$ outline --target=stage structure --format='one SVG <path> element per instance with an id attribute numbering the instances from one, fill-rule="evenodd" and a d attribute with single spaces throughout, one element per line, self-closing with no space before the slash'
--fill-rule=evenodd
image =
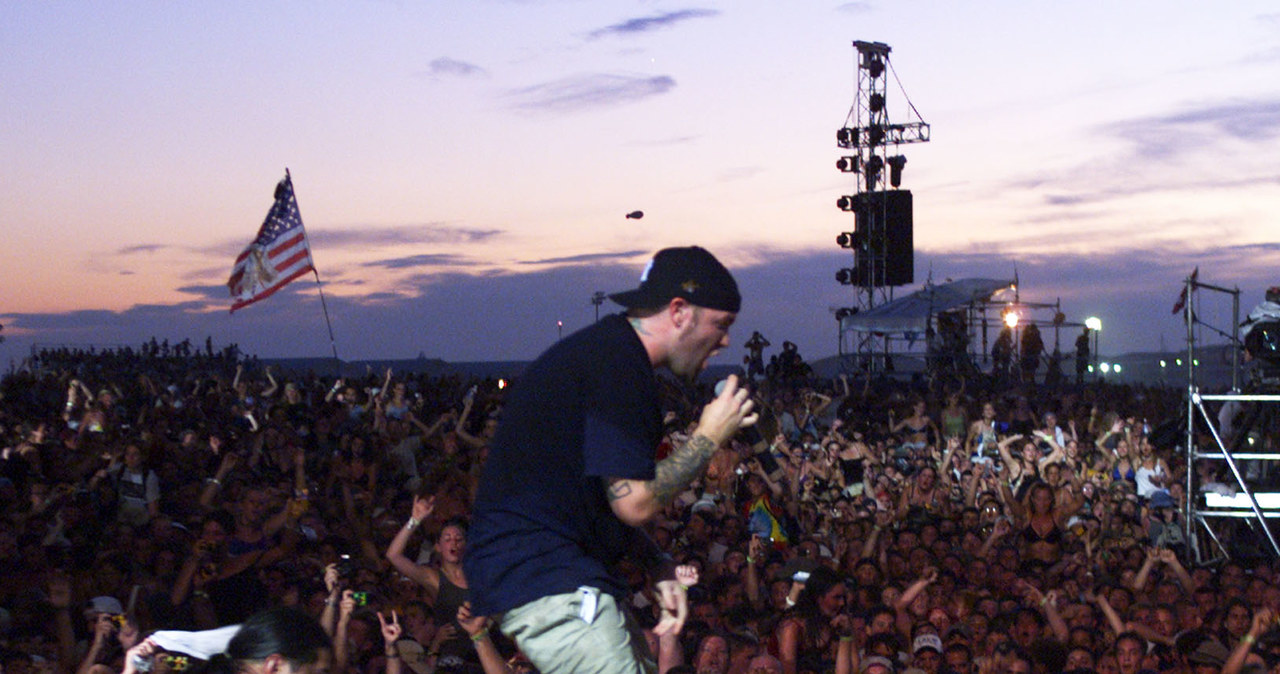
<path id="1" fill-rule="evenodd" d="M 1015 349 L 1021 344 L 1020 334 L 1031 324 L 1046 335 L 1052 329 L 1052 345 L 1045 344 L 1046 353 L 1041 362 L 1048 362 L 1054 353 L 1059 354 L 1062 328 L 1081 328 L 1083 324 L 1066 321 L 1060 303 L 1027 302 L 1021 299 L 1016 282 L 1010 280 L 971 278 L 936 284 L 928 281 L 917 291 L 866 310 L 844 315 L 840 320 L 841 336 L 853 336 L 853 340 L 869 335 L 885 340 L 891 350 L 874 356 L 889 366 L 885 369 L 909 372 L 923 371 L 969 375 L 990 370 L 990 346 L 1001 329 L 1008 326 L 1013 330 Z M 856 353 L 842 356 L 842 368 L 849 373 L 866 369 Z M 1020 353 L 1015 350 L 1013 362 L 1018 362 Z"/>
<path id="2" fill-rule="evenodd" d="M 1280 558 L 1280 544 L 1267 520 L 1280 517 L 1280 494 L 1259 492 L 1256 487 L 1259 480 L 1275 474 L 1270 463 L 1280 459 L 1275 447 L 1266 447 L 1268 425 L 1280 418 L 1280 389 L 1274 381 L 1241 383 L 1240 290 L 1201 282 L 1196 272 L 1185 279 L 1181 303 L 1186 332 L 1187 403 L 1184 443 L 1187 465 L 1184 530 L 1196 563 L 1206 564 L 1228 556 L 1228 551 L 1211 525 L 1210 519 L 1235 519 L 1252 530 L 1254 540 L 1266 540 L 1272 553 Z M 1229 340 L 1232 354 L 1232 389 L 1224 394 L 1201 394 L 1197 381 L 1198 348 L 1203 340 L 1197 328 L 1208 330 Z M 1200 320 L 1202 290 L 1231 298 L 1233 321 L 1229 332 Z M 1228 490 L 1208 489 L 1197 474 L 1196 465 L 1200 460 L 1223 461 L 1232 475 Z M 1202 444 L 1197 439 L 1197 427 L 1208 437 Z M 1235 418 L 1229 428 L 1222 420 Z M 1210 411 L 1205 402 L 1217 405 Z"/>
<path id="3" fill-rule="evenodd" d="M 901 87 L 890 63 L 891 48 L 885 43 L 854 41 L 857 62 L 856 95 L 843 127 L 837 130 L 837 146 L 848 153 L 836 160 L 838 170 L 853 177 L 855 192 L 837 198 L 837 207 L 854 216 L 854 229 L 838 234 L 837 244 L 852 253 L 852 266 L 837 271 L 836 279 L 840 284 L 852 286 L 855 296 L 852 305 L 838 309 L 835 315 L 842 325 L 845 318 L 874 308 L 891 300 L 893 287 L 914 283 L 913 206 L 911 191 L 900 189 L 906 158 L 899 150 L 902 145 L 930 141 L 930 130 L 903 91 L 907 111 L 902 122 L 890 121 L 887 79 L 892 75 L 901 92 Z M 890 338 L 870 333 L 857 333 L 852 348 L 846 349 L 843 327 L 840 333 L 839 354 L 853 353 L 861 355 L 868 368 L 880 369 L 890 351 Z"/>

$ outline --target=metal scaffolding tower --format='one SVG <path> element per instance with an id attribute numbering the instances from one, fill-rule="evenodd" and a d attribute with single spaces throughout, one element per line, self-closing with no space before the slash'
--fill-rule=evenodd
<path id="1" fill-rule="evenodd" d="M 848 152 L 836 162 L 838 170 L 855 178 L 855 193 L 838 197 L 837 207 L 856 216 L 853 231 L 841 232 L 836 243 L 851 252 L 854 264 L 837 272 L 836 281 L 853 287 L 855 294 L 853 305 L 836 310 L 836 321 L 892 300 L 892 287 L 912 283 L 914 279 L 911 192 L 899 189 L 906 160 L 898 146 L 930 141 L 930 129 L 904 94 L 907 122 L 893 122 L 889 117 L 888 75 L 896 76 L 890 64 L 890 47 L 885 43 L 854 41 L 857 57 L 856 97 L 844 124 L 836 133 L 837 147 Z M 860 368 L 884 369 L 890 350 L 890 338 L 869 333 L 853 333 L 854 344 L 846 346 L 846 331 L 840 330 L 840 355 L 857 354 Z"/>

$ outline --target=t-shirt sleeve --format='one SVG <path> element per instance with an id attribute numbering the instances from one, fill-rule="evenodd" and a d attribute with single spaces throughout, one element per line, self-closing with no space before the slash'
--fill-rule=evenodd
<path id="1" fill-rule="evenodd" d="M 597 477 L 613 477 L 629 479 L 648 480 L 654 478 L 654 447 L 648 446 L 639 433 L 614 415 L 588 414 L 585 421 L 584 434 L 584 466 L 586 475 Z"/>
<path id="2" fill-rule="evenodd" d="M 656 392 L 652 369 L 644 359 L 638 362 L 628 354 L 615 351 L 609 357 L 596 362 L 590 372 L 586 386 L 587 397 L 583 433 L 584 471 L 587 476 L 648 480 L 654 477 L 654 459 L 657 441 L 652 425 L 658 414 Z"/>

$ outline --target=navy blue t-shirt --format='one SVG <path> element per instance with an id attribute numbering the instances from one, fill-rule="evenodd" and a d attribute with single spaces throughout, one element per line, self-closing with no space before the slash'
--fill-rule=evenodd
<path id="1" fill-rule="evenodd" d="M 472 517 L 464 566 L 474 613 L 488 615 L 505 611 L 545 596 L 566 593 L 586 584 L 622 598 L 627 584 L 612 571 L 617 560 L 644 547 L 644 534 L 619 521 L 606 499 L 606 479 L 610 477 L 650 481 L 654 477 L 656 448 L 662 437 L 662 421 L 655 373 L 642 343 L 623 315 L 612 315 L 558 342 L 530 366 L 510 391 L 481 479 Z"/>

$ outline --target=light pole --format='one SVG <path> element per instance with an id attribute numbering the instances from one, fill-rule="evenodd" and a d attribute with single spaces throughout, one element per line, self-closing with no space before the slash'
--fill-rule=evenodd
<path id="1" fill-rule="evenodd" d="M 1098 350 L 1099 338 L 1099 334 L 1102 329 L 1102 324 L 1100 319 L 1094 315 L 1085 319 L 1085 326 L 1093 332 L 1094 344 L 1092 357 L 1095 374 L 1099 372 L 1099 354 Z M 1098 374 L 1099 378 L 1102 375 Z"/>
<path id="2" fill-rule="evenodd" d="M 606 299 L 606 293 L 602 291 L 596 291 L 591 298 L 591 302 L 595 307 L 595 321 L 598 322 L 599 318 L 600 307 Z"/>

